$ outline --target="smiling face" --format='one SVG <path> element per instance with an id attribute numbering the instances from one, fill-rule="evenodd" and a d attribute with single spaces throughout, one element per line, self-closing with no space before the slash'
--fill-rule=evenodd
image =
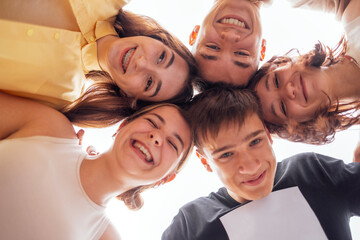
<path id="1" fill-rule="evenodd" d="M 203 151 L 211 166 L 216 172 L 231 196 L 240 203 L 250 200 L 256 200 L 266 196 L 270 193 L 273 187 L 276 164 L 276 160 L 273 153 L 268 133 L 263 126 L 262 122 L 256 114 L 252 114 L 246 118 L 244 123 L 240 128 L 235 124 L 223 125 L 220 130 L 217 136 L 209 141 L 204 146 Z"/>
<path id="2" fill-rule="evenodd" d="M 329 95 L 329 87 L 327 83 L 326 75 L 321 68 L 310 67 L 306 67 L 299 65 L 292 65 L 290 63 L 270 70 L 259 82 L 255 88 L 260 100 L 263 110 L 264 119 L 269 122 L 276 124 L 284 124 L 289 120 L 293 120 L 297 122 L 303 122 L 311 120 L 317 112 L 325 107 L 329 103 L 327 95 Z"/>
<path id="3" fill-rule="evenodd" d="M 144 185 L 149 184 L 162 179 L 170 173 L 174 171 L 179 162 L 183 157 L 190 145 L 190 129 L 187 123 L 176 108 L 168 106 L 164 106 L 155 109 L 141 116 L 122 127 L 117 136 L 114 145 L 114 149 L 117 163 L 124 169 L 124 173 L 137 181 L 137 184 Z"/>
<path id="4" fill-rule="evenodd" d="M 167 100 L 172 98 L 178 94 L 184 87 L 189 73 L 189 69 L 184 59 L 180 57 L 177 53 L 159 41 L 149 37 L 137 36 L 136 37 L 116 38 L 111 44 L 106 53 L 105 58 L 101 65 L 104 70 L 108 72 L 117 85 L 130 97 L 134 97 L 138 99 L 155 102 Z"/>
<path id="5" fill-rule="evenodd" d="M 198 63 L 202 77 L 211 82 L 223 82 L 238 85 L 246 85 L 250 78 L 257 70 L 260 59 L 260 49 L 262 32 L 258 5 L 247 0 L 220 0 L 215 3 L 213 8 L 204 20 L 200 30 L 194 51 L 194 55 Z"/>

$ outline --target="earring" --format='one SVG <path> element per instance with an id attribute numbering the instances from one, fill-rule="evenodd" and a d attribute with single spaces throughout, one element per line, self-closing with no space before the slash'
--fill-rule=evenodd
<path id="1" fill-rule="evenodd" d="M 206 159 L 205 158 L 201 158 L 201 162 L 207 171 L 212 172 L 212 170 L 209 164 L 208 164 Z"/>
<path id="2" fill-rule="evenodd" d="M 195 42 L 200 28 L 200 25 L 196 25 L 192 31 L 189 37 L 189 43 L 191 47 Z"/>
<path id="3" fill-rule="evenodd" d="M 164 183 L 166 183 L 170 182 L 174 180 L 176 176 L 175 172 L 174 174 L 173 174 L 166 179 Z"/>
<path id="4" fill-rule="evenodd" d="M 198 151 L 197 149 L 196 151 L 196 155 L 200 160 L 203 165 L 207 171 L 212 172 L 213 172 L 210 166 L 207 162 L 207 160 L 203 157 L 202 156 Z"/>
<path id="5" fill-rule="evenodd" d="M 261 53 L 260 60 L 261 61 L 263 61 L 265 59 L 266 45 L 266 41 L 267 40 L 263 39 L 262 40 L 261 52 L 259 53 Z"/>

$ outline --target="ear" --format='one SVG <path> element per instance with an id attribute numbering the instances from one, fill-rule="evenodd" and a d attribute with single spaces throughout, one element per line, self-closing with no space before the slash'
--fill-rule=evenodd
<path id="1" fill-rule="evenodd" d="M 120 125 L 116 132 L 114 133 L 112 137 L 115 137 L 118 133 L 124 126 L 128 124 L 128 121 L 126 120 L 124 120 Z"/>
<path id="2" fill-rule="evenodd" d="M 196 39 L 200 29 L 200 25 L 196 25 L 192 31 L 189 37 L 189 42 L 190 46 L 193 46 L 196 41 Z"/>
<path id="3" fill-rule="evenodd" d="M 203 165 L 208 172 L 213 172 L 213 171 L 210 166 L 207 162 L 207 159 L 204 157 L 203 156 L 196 148 L 196 155 L 200 160 Z"/>
<path id="4" fill-rule="evenodd" d="M 260 54 L 260 61 L 263 61 L 265 59 L 266 47 L 266 40 L 264 39 L 262 39 L 262 42 Z"/>

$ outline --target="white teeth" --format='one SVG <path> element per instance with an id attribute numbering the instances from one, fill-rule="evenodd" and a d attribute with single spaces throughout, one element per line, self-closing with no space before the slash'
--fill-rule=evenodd
<path id="1" fill-rule="evenodd" d="M 220 21 L 222 23 L 235 25 L 240 27 L 245 28 L 245 23 L 241 21 L 237 20 L 239 19 L 229 18 L 225 18 Z"/>
<path id="2" fill-rule="evenodd" d="M 134 146 L 137 148 L 144 154 L 146 161 L 150 161 L 152 160 L 151 155 L 147 149 L 143 146 L 137 142 L 135 142 Z"/>
<path id="3" fill-rule="evenodd" d="M 126 55 L 125 53 L 123 57 L 122 66 L 125 73 L 126 71 L 128 66 L 129 60 L 132 54 L 135 50 L 135 48 L 133 48 L 126 52 Z"/>

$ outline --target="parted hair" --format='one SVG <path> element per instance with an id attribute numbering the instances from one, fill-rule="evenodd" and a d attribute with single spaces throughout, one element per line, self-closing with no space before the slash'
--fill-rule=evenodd
<path id="1" fill-rule="evenodd" d="M 245 119 L 253 114 L 257 114 L 262 121 L 262 111 L 259 104 L 259 100 L 251 90 L 222 83 L 219 83 L 195 96 L 188 107 L 188 112 L 191 119 L 191 123 L 194 133 L 194 143 L 198 150 L 202 152 L 205 143 L 210 139 L 216 138 L 221 127 L 230 125 L 231 124 L 235 124 L 240 128 L 244 123 Z"/>
<path id="2" fill-rule="evenodd" d="M 317 111 L 311 120 L 304 122 L 296 122 L 291 120 L 283 124 L 276 124 L 266 121 L 264 121 L 270 133 L 276 134 L 280 137 L 291 141 L 319 145 L 329 143 L 333 141 L 336 132 L 344 130 L 360 122 L 359 116 L 360 102 L 356 101 L 344 103 L 339 99 L 335 102 L 331 102 L 329 98 L 330 104 L 324 108 Z M 287 63 L 295 65 L 303 65 L 307 67 L 328 67 L 343 61 L 345 57 L 347 48 L 347 42 L 344 35 L 336 46 L 331 49 L 320 42 L 316 44 L 313 50 L 303 55 L 299 55 L 295 57 L 289 56 L 297 49 L 293 49 L 283 56 L 274 56 L 260 68 L 248 84 L 248 88 L 254 90 L 261 79 L 278 66 Z"/>
<path id="3" fill-rule="evenodd" d="M 85 90 L 79 98 L 61 110 L 67 116 L 70 121 L 79 126 L 90 127 L 106 127 L 114 124 L 129 116 L 137 110 L 152 103 L 128 97 L 124 91 L 118 87 L 107 72 L 103 71 L 91 71 L 86 75 L 87 79 L 92 80 L 92 84 Z M 138 15 L 122 10 L 120 10 L 114 22 L 114 27 L 120 38 L 136 36 L 144 36 L 159 40 L 182 57 L 187 63 L 189 70 L 189 74 L 185 83 L 181 91 L 174 97 L 165 101 L 176 104 L 182 104 L 187 102 L 193 97 L 193 86 L 197 78 L 197 65 L 191 53 L 181 41 L 173 36 L 150 17 Z"/>
<path id="4" fill-rule="evenodd" d="M 155 187 L 158 183 L 153 183 L 153 184 L 138 186 L 127 191 L 117 196 L 117 199 L 122 200 L 129 209 L 134 210 L 138 210 L 142 207 L 144 203 L 143 199 L 140 194 L 147 189 Z M 158 103 L 160 104 L 155 104 L 142 108 L 132 115 L 125 119 L 125 121 L 130 122 L 153 110 L 161 107 L 168 106 L 176 108 L 187 123 L 188 123 L 190 130 L 191 128 L 190 118 L 186 111 L 179 107 L 173 104 L 167 103 Z M 176 174 L 181 171 L 187 160 L 191 154 L 193 147 L 193 133 L 191 132 L 190 146 L 185 150 L 183 155 L 179 163 L 176 167 L 175 172 Z M 166 180 L 168 176 L 164 178 Z"/>

